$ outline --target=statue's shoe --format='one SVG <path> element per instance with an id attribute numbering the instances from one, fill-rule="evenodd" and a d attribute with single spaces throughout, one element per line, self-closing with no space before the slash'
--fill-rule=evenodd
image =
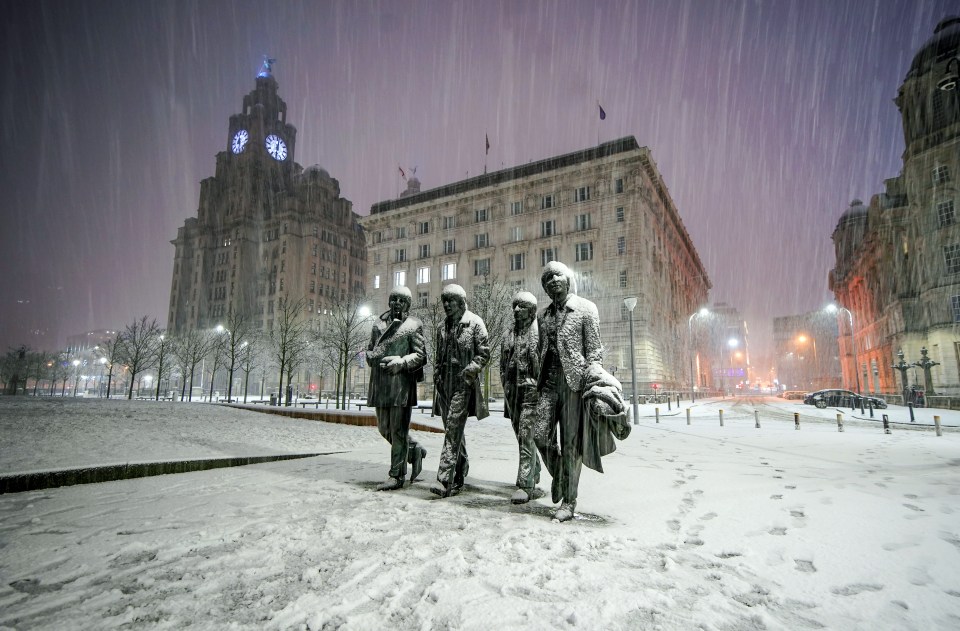
<path id="1" fill-rule="evenodd" d="M 515 491 L 511 497 L 511 503 L 517 505 L 527 503 L 531 499 L 531 495 L 527 489 L 520 488 Z"/>
<path id="2" fill-rule="evenodd" d="M 448 487 L 439 480 L 430 487 L 431 492 L 443 498 L 454 496 L 460 493 L 461 487 L 459 486 Z"/>
<path id="3" fill-rule="evenodd" d="M 575 503 L 564 502 L 554 515 L 554 519 L 560 522 L 568 521 L 573 519 L 575 512 Z"/>
<path id="4" fill-rule="evenodd" d="M 388 491 L 395 490 L 399 489 L 403 487 L 404 482 L 402 478 L 393 478 L 391 477 L 376 487 L 376 491 Z"/>
<path id="5" fill-rule="evenodd" d="M 559 474 L 553 478 L 551 485 L 551 498 L 553 503 L 557 503 L 561 502 L 562 498 L 562 482 L 561 475 Z"/>

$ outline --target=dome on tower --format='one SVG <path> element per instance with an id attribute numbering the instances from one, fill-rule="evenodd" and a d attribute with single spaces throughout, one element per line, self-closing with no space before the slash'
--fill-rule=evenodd
<path id="1" fill-rule="evenodd" d="M 838 222 L 837 228 L 842 228 L 867 218 L 868 209 L 867 208 L 860 199 L 853 199 L 848 207 L 841 216 Z"/>
<path id="2" fill-rule="evenodd" d="M 934 34 L 916 53 L 905 79 L 919 76 L 929 71 L 937 63 L 943 62 L 960 53 L 960 16 L 948 16 L 939 22 L 934 30 Z"/>

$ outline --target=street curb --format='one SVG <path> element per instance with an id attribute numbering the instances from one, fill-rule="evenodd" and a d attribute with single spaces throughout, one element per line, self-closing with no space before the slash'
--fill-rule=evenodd
<path id="1" fill-rule="evenodd" d="M 265 408 L 261 406 L 238 404 L 222 404 L 230 407 L 263 413 L 315 421 L 320 421 L 357 426 L 377 427 L 377 420 L 374 412 L 343 410 L 317 410 L 311 411 L 273 406 Z M 433 433 L 444 433 L 443 429 L 412 421 L 409 429 Z"/>
<path id="2" fill-rule="evenodd" d="M 0 494 L 15 493 L 50 488 L 130 479 L 160 475 L 191 472 L 312 457 L 322 455 L 329 455 L 343 452 L 328 452 L 326 453 L 286 454 L 263 456 L 221 458 L 177 461 L 123 464 L 58 470 L 54 471 L 0 475 Z"/>

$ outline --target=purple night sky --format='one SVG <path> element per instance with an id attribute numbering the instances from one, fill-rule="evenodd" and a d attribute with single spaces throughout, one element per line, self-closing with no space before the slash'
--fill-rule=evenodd
<path id="1" fill-rule="evenodd" d="M 484 134 L 490 135 L 489 171 L 569 152 L 629 134 L 650 148 L 713 283 L 710 299 L 739 307 L 751 330 L 754 357 L 771 338 L 772 317 L 817 309 L 832 299 L 825 278 L 834 261 L 830 232 L 853 197 L 866 201 L 900 170 L 903 139 L 894 98 L 915 52 L 945 15 L 960 13 L 959 2 L 911 0 L 632 1 L 298 2 L 30 2 L 4 4 L 1 165 L 3 274 L 0 278 L 0 351 L 19 344 L 50 351 L 64 346 L 67 335 L 121 326 L 146 313 L 166 323 L 176 229 L 197 212 L 200 180 L 213 174 L 216 152 L 227 150 L 227 118 L 240 110 L 265 53 L 278 60 L 273 70 L 297 133 L 296 162 L 326 167 L 361 216 L 374 202 L 396 197 L 401 187 L 397 166 L 415 167 L 425 190 L 484 170 Z M 605 122 L 598 119 L 597 100 L 608 113 Z"/>

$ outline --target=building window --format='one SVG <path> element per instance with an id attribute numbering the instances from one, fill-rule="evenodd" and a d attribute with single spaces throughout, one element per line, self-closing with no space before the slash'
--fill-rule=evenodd
<path id="1" fill-rule="evenodd" d="M 588 212 L 584 214 L 580 214 L 575 217 L 575 230 L 578 231 L 589 230 L 591 227 L 591 216 Z"/>
<path id="2" fill-rule="evenodd" d="M 525 253 L 517 253 L 509 255 L 510 267 L 510 271 L 517 271 L 525 269 Z"/>
<path id="3" fill-rule="evenodd" d="M 430 257 L 430 244 L 420 244 L 418 247 L 418 255 L 421 259 Z"/>
<path id="4" fill-rule="evenodd" d="M 418 234 L 422 235 L 429 234 L 430 230 L 430 225 L 428 221 L 424 222 L 418 222 Z"/>
<path id="5" fill-rule="evenodd" d="M 623 184 L 623 179 L 618 177 L 615 181 L 615 194 L 619 194 L 623 193 L 624 189 Z"/>
<path id="6" fill-rule="evenodd" d="M 580 187 L 575 189 L 574 202 L 584 202 L 590 200 L 590 187 Z"/>
<path id="7" fill-rule="evenodd" d="M 443 229 L 451 229 L 456 227 L 456 216 L 443 216 Z"/>
<path id="8" fill-rule="evenodd" d="M 511 228 L 510 238 L 512 242 L 517 242 L 523 240 L 523 230 L 522 226 L 515 226 Z"/>
<path id="9" fill-rule="evenodd" d="M 953 322 L 960 322 L 960 295 L 951 296 L 951 305 L 953 317 Z"/>
<path id="10" fill-rule="evenodd" d="M 374 264 L 379 265 L 381 262 L 381 253 L 377 252 L 373 254 Z"/>
<path id="11" fill-rule="evenodd" d="M 620 305 L 620 311 L 621 321 L 628 321 L 630 317 L 630 311 L 622 302 Z"/>
<path id="12" fill-rule="evenodd" d="M 624 222 L 624 208 L 622 207 L 617 207 L 616 210 L 616 221 L 619 222 Z"/>
<path id="13" fill-rule="evenodd" d="M 955 224 L 956 219 L 953 199 L 937 203 L 937 213 L 940 228 Z"/>
<path id="14" fill-rule="evenodd" d="M 310 281 L 309 289 L 310 293 L 316 293 L 316 283 L 315 279 Z"/>
<path id="15" fill-rule="evenodd" d="M 945 165 L 941 165 L 936 167 L 933 171 L 933 181 L 934 185 L 938 185 L 946 183 L 950 181 L 950 176 L 949 167 Z"/>
<path id="16" fill-rule="evenodd" d="M 406 270 L 394 271 L 394 286 L 406 286 Z"/>
<path id="17" fill-rule="evenodd" d="M 375 275 L 373 279 L 373 288 L 375 289 L 379 289 L 380 287 L 380 277 L 379 275 Z"/>
<path id="18" fill-rule="evenodd" d="M 417 271 L 417 284 L 424 284 L 430 282 L 430 267 L 419 267 Z"/>
<path id="19" fill-rule="evenodd" d="M 624 255 L 626 250 L 625 236 L 619 236 L 617 240 L 617 255 Z"/>
<path id="20" fill-rule="evenodd" d="M 382 241 L 382 233 L 381 231 L 377 231 L 373 233 L 373 243 L 376 244 L 380 244 Z M 315 244 L 314 249 L 315 250 L 316 249 L 316 245 Z"/>
<path id="21" fill-rule="evenodd" d="M 456 263 L 445 263 L 442 267 L 442 280 L 452 280 L 456 278 Z"/>
<path id="22" fill-rule="evenodd" d="M 487 276 L 490 272 L 490 261 L 489 257 L 484 259 L 479 259 L 474 261 L 474 276 Z"/>
<path id="23" fill-rule="evenodd" d="M 429 296 L 430 296 L 429 292 L 418 292 L 418 303 L 419 307 L 426 308 L 429 303 Z"/>
<path id="24" fill-rule="evenodd" d="M 541 267 L 546 265 L 548 262 L 557 260 L 556 252 L 556 248 L 545 248 L 540 250 Z"/>
<path id="25" fill-rule="evenodd" d="M 484 233 L 480 234 L 475 234 L 475 248 L 485 248 L 489 246 L 489 238 L 488 233 Z"/>
<path id="26" fill-rule="evenodd" d="M 406 255 L 406 248 L 396 249 L 396 253 L 395 262 L 404 262 L 407 260 Z"/>
<path id="27" fill-rule="evenodd" d="M 627 288 L 627 271 L 619 271 L 619 288 Z"/>
<path id="28" fill-rule="evenodd" d="M 443 254 L 450 254 L 455 253 L 456 249 L 455 244 L 455 239 L 447 239 L 443 241 Z"/>
<path id="29" fill-rule="evenodd" d="M 547 221 L 540 221 L 540 229 L 541 237 L 546 237 L 553 236 L 557 234 L 556 227 L 556 220 L 549 220 Z"/>
<path id="30" fill-rule="evenodd" d="M 488 219 L 488 211 L 485 207 L 484 209 L 479 209 L 475 210 L 475 220 L 477 223 L 482 222 L 486 222 Z"/>
<path id="31" fill-rule="evenodd" d="M 396 239 L 401 239 L 406 238 L 406 228 L 405 226 L 403 227 L 397 227 L 395 230 L 395 235 Z"/>
<path id="32" fill-rule="evenodd" d="M 951 274 L 960 273 L 960 244 L 952 244 L 943 247 L 946 266 L 946 273 Z"/>
<path id="33" fill-rule="evenodd" d="M 523 201 L 515 201 L 510 203 L 510 213 L 514 216 L 523 214 Z"/>
<path id="34" fill-rule="evenodd" d="M 549 209 L 555 206 L 554 200 L 554 196 L 552 195 L 544 195 L 541 199 L 541 209 Z"/>
<path id="35" fill-rule="evenodd" d="M 575 245 L 575 260 L 579 262 L 592 260 L 593 256 L 593 246 L 592 242 L 586 242 L 584 243 L 579 243 Z"/>

